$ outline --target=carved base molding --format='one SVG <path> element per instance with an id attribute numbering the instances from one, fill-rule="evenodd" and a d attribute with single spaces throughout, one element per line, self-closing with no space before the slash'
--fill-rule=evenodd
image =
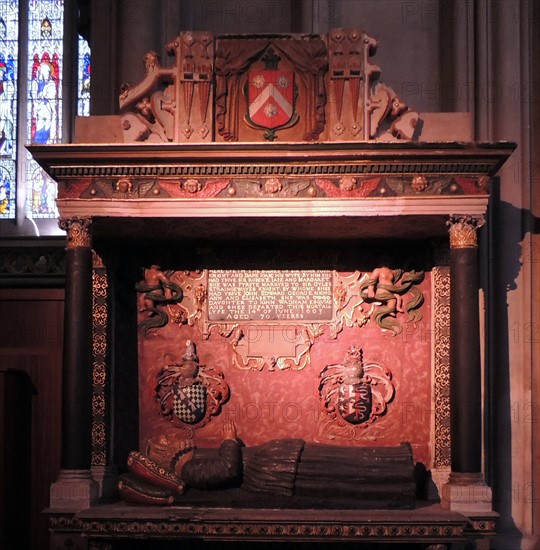
<path id="1" fill-rule="evenodd" d="M 92 477 L 90 470 L 61 470 L 58 479 L 51 485 L 50 492 L 50 508 L 63 510 L 78 511 L 87 508 L 99 498 L 99 485 Z"/>
<path id="2" fill-rule="evenodd" d="M 134 506 L 118 503 L 96 505 L 77 514 L 51 514 L 51 532 L 56 535 L 78 531 L 89 544 L 89 548 L 114 548 L 115 540 L 176 540 L 195 539 L 221 541 L 339 541 L 355 541 L 397 543 L 407 542 L 434 545 L 454 544 L 464 543 L 468 540 L 481 540 L 494 534 L 496 514 L 492 513 L 472 518 L 459 513 L 443 510 L 439 504 L 420 505 L 416 510 L 347 510 L 253 509 L 197 508 L 196 514 L 191 507 L 169 507 L 163 508 Z"/>
<path id="3" fill-rule="evenodd" d="M 480 513 L 492 512 L 492 491 L 490 487 L 482 481 L 472 480 L 468 483 L 460 479 L 454 479 L 456 474 L 451 474 L 449 482 L 442 487 L 441 496 L 441 504 L 444 509 L 472 515 L 476 515 Z"/>

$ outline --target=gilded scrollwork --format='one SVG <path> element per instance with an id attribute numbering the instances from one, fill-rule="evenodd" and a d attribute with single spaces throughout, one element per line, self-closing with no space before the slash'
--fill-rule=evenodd
<path id="1" fill-rule="evenodd" d="M 92 288 L 92 351 L 93 359 L 92 378 L 93 382 L 92 397 L 92 430 L 91 434 L 92 448 L 91 462 L 93 466 L 105 466 L 107 458 L 107 445 L 105 425 L 108 421 L 108 392 L 107 363 L 109 359 L 109 283 L 106 269 L 100 256 L 94 252 L 93 257 Z"/>
<path id="2" fill-rule="evenodd" d="M 434 408 L 435 412 L 434 423 L 434 468 L 450 468 L 450 399 L 449 395 L 450 389 L 450 277 L 449 267 L 435 267 L 433 271 L 433 307 L 434 317 L 433 322 L 434 332 L 434 358 L 433 362 L 434 392 Z"/>

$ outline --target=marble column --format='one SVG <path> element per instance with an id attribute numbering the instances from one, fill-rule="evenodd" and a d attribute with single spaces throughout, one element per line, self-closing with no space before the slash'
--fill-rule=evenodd
<path id="1" fill-rule="evenodd" d="M 484 483 L 482 471 L 482 389 L 479 316 L 479 285 L 477 231 L 484 223 L 483 217 L 461 216 L 452 216 L 448 223 L 450 235 L 450 267 L 451 279 L 450 302 L 451 319 L 450 324 L 450 399 L 451 443 L 451 471 L 448 482 L 442 489 L 442 503 L 445 508 L 460 511 L 491 511 L 491 489 Z"/>
<path id="2" fill-rule="evenodd" d="M 60 220 L 60 227 L 67 231 L 66 260 L 66 281 L 63 354 L 62 387 L 62 432 L 61 469 L 58 479 L 52 484 L 50 492 L 50 505 L 51 509 L 78 510 L 88 507 L 98 496 L 98 485 L 93 479 L 91 474 L 92 372 L 92 275 L 91 218 L 71 218 Z"/>

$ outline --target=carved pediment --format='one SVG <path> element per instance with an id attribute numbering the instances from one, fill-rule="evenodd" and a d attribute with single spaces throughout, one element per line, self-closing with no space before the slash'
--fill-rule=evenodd
<path id="1" fill-rule="evenodd" d="M 298 34 L 268 35 L 227 35 L 215 37 L 209 32 L 184 31 L 167 46 L 168 53 L 176 59 L 173 66 L 162 66 L 156 53 L 150 52 L 145 57 L 146 76 L 137 85 L 124 85 L 120 98 L 124 142 L 145 141 L 165 143 L 227 141 L 371 141 L 412 140 L 420 131 L 419 114 L 406 106 L 392 89 L 379 81 L 380 68 L 370 60 L 376 51 L 377 41 L 362 30 L 338 28 L 323 36 Z"/>

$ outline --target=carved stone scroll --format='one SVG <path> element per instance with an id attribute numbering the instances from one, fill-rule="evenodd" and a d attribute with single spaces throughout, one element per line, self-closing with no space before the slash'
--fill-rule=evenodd
<path id="1" fill-rule="evenodd" d="M 171 67 L 162 67 L 156 52 L 149 52 L 145 58 L 146 77 L 138 84 L 133 86 L 125 85 L 120 96 L 120 107 L 124 112 L 122 119 L 125 141 L 179 142 L 196 141 L 212 141 L 213 105 L 213 35 L 208 32 L 187 31 L 182 33 L 167 45 L 167 53 L 175 57 L 175 65 Z M 135 108 L 135 112 L 127 112 L 128 108 Z"/>

